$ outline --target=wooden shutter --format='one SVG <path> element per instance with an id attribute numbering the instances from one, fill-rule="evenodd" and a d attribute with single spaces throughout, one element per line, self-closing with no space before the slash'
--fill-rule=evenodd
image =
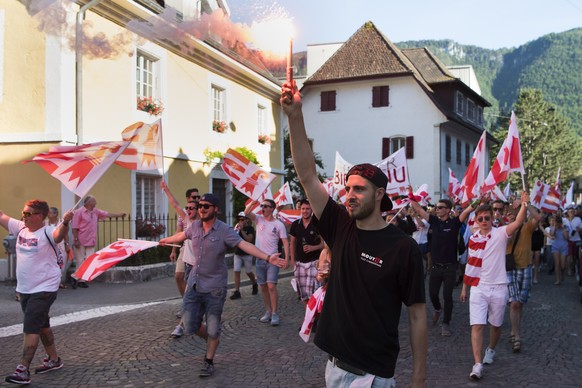
<path id="1" fill-rule="evenodd" d="M 387 86 L 375 86 L 372 91 L 372 95 L 373 99 L 372 104 L 373 107 L 379 107 L 388 106 L 389 104 L 389 87 Z"/>
<path id="2" fill-rule="evenodd" d="M 382 138 L 382 155 L 381 159 L 383 159 L 387 158 L 390 154 L 390 145 L 391 141 L 390 138 Z"/>
<path id="3" fill-rule="evenodd" d="M 413 159 L 414 157 L 414 138 L 413 136 L 410 136 L 406 137 L 406 144 L 405 148 L 406 158 L 409 159 Z"/>
<path id="4" fill-rule="evenodd" d="M 325 91 L 321 93 L 321 111 L 335 111 L 336 109 L 336 92 L 334 91 Z"/>

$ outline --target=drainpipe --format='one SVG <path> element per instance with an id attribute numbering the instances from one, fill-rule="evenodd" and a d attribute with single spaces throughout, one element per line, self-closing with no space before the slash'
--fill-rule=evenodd
<path id="1" fill-rule="evenodd" d="M 103 0 L 92 0 L 80 8 L 77 14 L 76 21 L 76 36 L 75 34 L 76 42 L 75 48 L 76 68 L 76 122 L 77 140 L 76 144 L 79 145 L 83 144 L 83 129 L 82 125 L 83 121 L 82 102 L 82 95 L 83 89 L 82 81 L 83 77 L 82 66 L 82 49 L 83 35 L 82 26 L 86 11 L 101 2 Z"/>

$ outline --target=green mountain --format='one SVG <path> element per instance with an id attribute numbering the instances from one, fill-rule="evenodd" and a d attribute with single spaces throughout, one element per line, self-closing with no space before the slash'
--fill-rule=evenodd
<path id="1" fill-rule="evenodd" d="M 472 65 L 479 81 L 483 97 L 493 104 L 485 115 L 487 128 L 493 125 L 501 111 L 504 116 L 511 110 L 521 88 L 535 88 L 541 90 L 545 100 L 555 106 L 556 110 L 568 119 L 571 126 L 579 136 L 582 136 L 582 28 L 577 28 L 565 32 L 548 34 L 517 48 L 492 50 L 470 45 L 463 45 L 450 40 L 424 40 L 395 43 L 399 48 L 426 47 L 446 65 Z"/>

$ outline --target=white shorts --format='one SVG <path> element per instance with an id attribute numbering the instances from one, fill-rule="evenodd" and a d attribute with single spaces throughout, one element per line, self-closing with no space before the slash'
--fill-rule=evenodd
<path id="1" fill-rule="evenodd" d="M 469 304 L 470 308 L 470 325 L 486 325 L 488 321 L 492 326 L 501 327 L 503 323 L 505 312 L 505 308 L 509 298 L 508 289 L 506 284 L 500 284 L 498 285 L 480 285 L 475 287 L 471 287 Z"/>

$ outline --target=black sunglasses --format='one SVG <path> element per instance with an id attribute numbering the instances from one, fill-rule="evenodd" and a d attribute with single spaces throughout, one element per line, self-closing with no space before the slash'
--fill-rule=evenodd
<path id="1" fill-rule="evenodd" d="M 450 209 L 448 207 L 444 206 L 436 206 L 436 209 Z"/>
<path id="2" fill-rule="evenodd" d="M 491 220 L 491 217 L 489 216 L 486 216 L 482 217 L 478 217 L 477 220 L 478 222 L 489 221 Z"/>
<path id="3" fill-rule="evenodd" d="M 22 214 L 22 215 L 24 218 L 28 218 L 32 216 L 33 215 L 40 214 L 42 213 L 36 212 L 27 212 L 23 211 Z"/>
<path id="4" fill-rule="evenodd" d="M 209 209 L 209 208 L 215 206 L 211 204 L 200 204 L 199 203 L 198 208 Z"/>
<path id="5" fill-rule="evenodd" d="M 261 204 L 260 207 L 263 208 L 273 208 L 273 206 L 265 204 Z"/>
<path id="6" fill-rule="evenodd" d="M 188 206 L 184 208 L 187 210 L 197 210 L 198 208 L 199 207 L 192 206 Z"/>
<path id="7" fill-rule="evenodd" d="M 195 200 L 200 200 L 201 196 L 199 195 L 192 195 L 189 197 Z"/>

